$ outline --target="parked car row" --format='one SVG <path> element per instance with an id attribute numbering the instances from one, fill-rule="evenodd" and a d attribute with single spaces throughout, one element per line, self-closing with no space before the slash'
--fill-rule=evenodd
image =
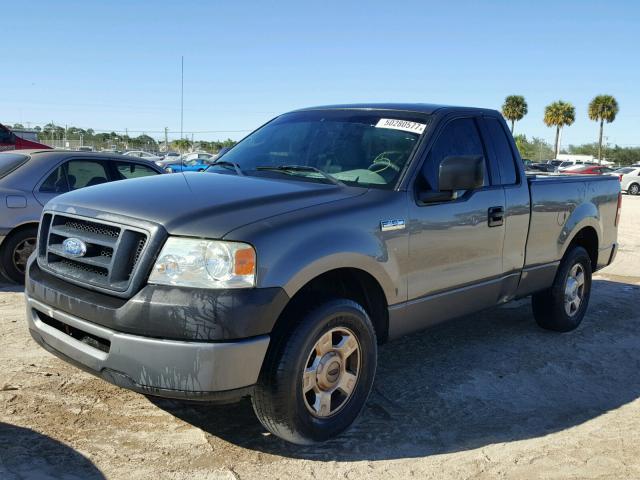
<path id="1" fill-rule="evenodd" d="M 131 151 L 121 154 L 108 151 L 99 152 L 44 149 L 0 152 L 0 273 L 10 280 L 20 283 L 24 280 L 25 263 L 35 247 L 38 224 L 43 207 L 49 200 L 62 193 L 103 183 L 158 174 L 188 171 L 204 171 L 229 149 L 227 148 L 215 155 L 204 152 L 195 152 L 180 156 L 174 152 L 169 152 L 164 158 L 144 151 Z"/>
<path id="2" fill-rule="evenodd" d="M 8 278 L 18 283 L 23 281 L 27 259 L 35 248 L 38 225 L 43 207 L 51 199 L 63 193 L 108 182 L 155 175 L 163 173 L 163 169 L 154 163 L 138 157 L 118 155 L 102 152 L 76 152 L 51 149 L 47 150 L 23 150 L 0 153 L 0 271 Z"/>
<path id="3" fill-rule="evenodd" d="M 640 195 L 640 165 L 629 167 L 623 167 L 611 173 L 618 176 L 620 180 L 621 186 L 622 191 L 632 195 Z"/>
<path id="4" fill-rule="evenodd" d="M 533 162 L 526 160 L 524 162 L 527 173 L 534 174 L 545 173 L 575 175 L 611 175 L 619 177 L 621 185 L 621 190 L 631 195 L 640 195 L 640 164 L 616 169 L 601 165 L 588 163 L 579 163 L 565 162 L 557 160 L 550 160 L 546 162 Z"/>
<path id="5" fill-rule="evenodd" d="M 217 154 L 212 154 L 205 152 L 194 152 L 183 155 L 176 158 L 168 159 L 166 157 L 161 161 L 157 161 L 156 164 L 163 167 L 167 173 L 172 173 L 190 171 L 202 172 L 224 155 L 230 148 L 224 147 Z"/>

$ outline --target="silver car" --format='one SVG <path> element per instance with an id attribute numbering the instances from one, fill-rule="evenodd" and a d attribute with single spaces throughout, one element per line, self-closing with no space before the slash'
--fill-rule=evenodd
<path id="1" fill-rule="evenodd" d="M 162 169 L 153 163 L 141 159 L 106 153 L 60 151 L 52 150 L 32 151 L 28 150 L 18 151 L 0 153 L 0 272 L 9 279 L 19 283 L 23 282 L 26 263 L 36 244 L 37 228 L 43 206 L 51 199 L 60 194 L 68 191 L 112 181 L 158 174 L 162 173 Z"/>
<path id="2" fill-rule="evenodd" d="M 640 166 L 634 166 L 630 167 L 625 167 L 618 169 L 611 173 L 611 175 L 619 176 L 621 184 L 621 190 L 626 192 L 632 195 L 640 195 Z"/>

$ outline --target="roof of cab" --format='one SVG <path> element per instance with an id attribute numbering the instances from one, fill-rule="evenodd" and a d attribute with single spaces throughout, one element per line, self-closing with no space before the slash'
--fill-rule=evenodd
<path id="1" fill-rule="evenodd" d="M 294 111 L 329 110 L 380 110 L 397 111 L 428 114 L 432 114 L 442 110 L 453 111 L 467 111 L 490 112 L 495 113 L 496 111 L 492 109 L 469 107 L 444 105 L 421 103 L 363 103 L 359 104 L 344 104 L 310 107 L 297 110 Z"/>

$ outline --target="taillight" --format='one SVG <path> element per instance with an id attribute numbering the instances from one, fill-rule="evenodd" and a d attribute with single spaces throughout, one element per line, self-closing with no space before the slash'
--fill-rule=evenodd
<path id="1" fill-rule="evenodd" d="M 616 227 L 618 226 L 621 213 L 622 199 L 622 194 L 620 191 L 618 197 L 617 210 L 614 224 Z"/>
<path id="2" fill-rule="evenodd" d="M 621 183 L 623 179 L 623 175 L 619 175 L 619 180 Z"/>

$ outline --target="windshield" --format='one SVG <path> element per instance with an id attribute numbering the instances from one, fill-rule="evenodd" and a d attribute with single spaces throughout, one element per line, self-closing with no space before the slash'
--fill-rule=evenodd
<path id="1" fill-rule="evenodd" d="M 302 179 L 311 181 L 328 182 L 334 180 L 351 185 L 379 188 L 393 188 L 401 172 L 408 161 L 428 123 L 428 116 L 404 115 L 397 112 L 371 112 L 340 110 L 297 112 L 283 115 L 251 134 L 225 154 L 220 165 L 213 165 L 206 171 L 233 173 L 231 166 L 237 166 L 243 174 Z"/>
<path id="2" fill-rule="evenodd" d="M 624 168 L 620 168 L 614 171 L 615 173 L 622 174 L 627 174 L 632 172 L 636 169 L 630 167 L 626 167 Z"/>
<path id="3" fill-rule="evenodd" d="M 26 162 L 30 158 L 24 155 L 4 153 L 0 155 L 0 178 L 3 178 Z"/>

